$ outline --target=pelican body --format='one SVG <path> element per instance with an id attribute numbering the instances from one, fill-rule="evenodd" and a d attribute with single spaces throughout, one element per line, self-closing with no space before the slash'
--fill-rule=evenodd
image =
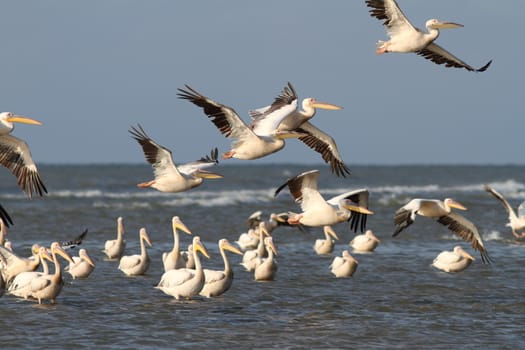
<path id="1" fill-rule="evenodd" d="M 201 296 L 210 297 L 214 297 L 222 295 L 228 290 L 229 290 L 233 282 L 233 271 L 230 266 L 226 251 L 227 250 L 236 254 L 242 255 L 241 251 L 230 243 L 227 239 L 221 239 L 218 243 L 220 253 L 223 259 L 224 265 L 224 270 L 218 270 L 204 269 L 205 280 L 204 285 L 199 293 Z"/>
<path id="2" fill-rule="evenodd" d="M 38 267 L 40 263 L 39 250 L 39 245 L 35 244 L 31 247 L 32 256 L 29 258 L 21 257 L 16 254 L 8 249 L 0 245 L 0 271 L 3 278 L 7 286 L 9 286 L 13 278 L 17 275 L 23 272 L 28 271 L 35 271 Z"/>
<path id="3" fill-rule="evenodd" d="M 117 217 L 117 238 L 114 240 L 107 240 L 105 243 L 105 247 L 103 251 L 109 259 L 113 260 L 120 259 L 123 253 L 125 248 L 126 242 L 123 238 L 125 231 L 122 217 Z"/>
<path id="4" fill-rule="evenodd" d="M 7 290 L 8 294 L 16 296 L 21 298 L 28 299 L 32 292 L 31 285 L 32 280 L 43 275 L 49 275 L 49 268 L 46 259 L 53 261 L 51 256 L 48 253 L 46 247 L 39 247 L 39 259 L 41 263 L 42 267 L 42 271 L 26 271 L 16 275 L 10 284 Z"/>
<path id="5" fill-rule="evenodd" d="M 330 266 L 331 272 L 333 274 L 338 278 L 342 278 L 351 277 L 355 272 L 358 266 L 358 261 L 350 255 L 347 249 L 342 252 L 342 256 L 338 256 L 334 258 Z"/>
<path id="6" fill-rule="evenodd" d="M 277 250 L 274 244 L 271 236 L 264 238 L 264 243 L 267 253 L 268 257 L 263 259 L 259 262 L 255 268 L 254 273 L 254 279 L 257 281 L 270 281 L 274 279 L 277 268 L 277 264 L 275 260 L 274 256 L 277 255 Z"/>
<path id="7" fill-rule="evenodd" d="M 435 268 L 439 269 L 446 272 L 459 272 L 464 270 L 475 260 L 474 257 L 464 250 L 463 250 L 461 246 L 455 246 L 453 251 L 444 251 L 439 254 L 434 260 L 432 264 Z"/>
<path id="8" fill-rule="evenodd" d="M 499 200 L 508 214 L 508 218 L 509 222 L 505 225 L 511 228 L 513 235 L 517 238 L 521 238 L 525 237 L 525 202 L 523 202 L 519 205 L 517 214 L 505 198 L 498 192 L 489 186 L 485 184 L 485 190 L 493 195 L 497 199 Z"/>
<path id="9" fill-rule="evenodd" d="M 129 276 L 133 276 L 142 275 L 146 272 L 149 267 L 150 263 L 150 259 L 147 253 L 146 242 L 151 248 L 152 244 L 145 228 L 141 228 L 139 232 L 139 237 L 141 250 L 140 254 L 131 255 L 127 256 L 122 256 L 119 263 L 118 269 L 119 269 Z"/>
<path id="10" fill-rule="evenodd" d="M 372 252 L 376 248 L 380 241 L 371 230 L 367 230 L 364 234 L 357 235 L 353 238 L 349 244 L 355 252 Z"/>
<path id="11" fill-rule="evenodd" d="M 93 271 L 95 267 L 95 263 L 87 253 L 86 249 L 79 249 L 79 255 L 72 257 L 73 261 L 66 269 L 66 273 L 67 271 L 74 279 L 81 278 L 87 278 Z"/>
<path id="12" fill-rule="evenodd" d="M 261 221 L 259 229 L 259 238 L 257 248 L 252 250 L 248 250 L 244 252 L 241 264 L 245 269 L 249 272 L 253 271 L 260 262 L 263 257 L 265 256 L 266 250 L 264 242 L 264 237 L 269 235 L 269 234 L 265 227 L 265 223 Z"/>
<path id="13" fill-rule="evenodd" d="M 315 241 L 314 248 L 315 252 L 319 255 L 327 255 L 332 253 L 335 243 L 333 239 L 338 240 L 339 239 L 335 231 L 329 226 L 324 226 L 323 230 L 324 232 L 325 239 L 318 239 Z"/>
<path id="14" fill-rule="evenodd" d="M 174 242 L 172 250 L 168 252 L 164 252 L 162 255 L 162 259 L 164 270 L 165 272 L 170 270 L 179 268 L 186 267 L 186 261 L 182 256 L 180 250 L 180 240 L 178 232 L 179 229 L 186 233 L 190 235 L 192 234 L 191 232 L 181 220 L 177 215 L 172 218 L 172 227 Z"/>

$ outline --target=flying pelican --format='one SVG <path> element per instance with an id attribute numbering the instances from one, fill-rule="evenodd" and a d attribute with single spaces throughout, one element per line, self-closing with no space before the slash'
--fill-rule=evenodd
<path id="1" fill-rule="evenodd" d="M 35 278 L 45 275 L 49 275 L 49 267 L 46 261 L 46 259 L 53 261 L 52 257 L 51 257 L 47 251 L 47 248 L 43 246 L 39 248 L 39 260 L 42 266 L 42 271 L 26 271 L 19 274 L 14 277 L 7 290 L 8 294 L 16 296 L 21 298 L 28 299 L 32 292 L 31 285 L 31 281 Z"/>
<path id="2" fill-rule="evenodd" d="M 35 271 L 38 267 L 40 263 L 39 252 L 40 245 L 34 243 L 31 248 L 32 256 L 28 258 L 21 257 L 9 250 L 2 246 L 0 246 L 0 258 L 2 262 L 0 269 L 0 271 L 6 284 L 9 285 L 14 277 L 20 273 L 26 271 Z"/>
<path id="3" fill-rule="evenodd" d="M 349 244 L 355 252 L 372 252 L 376 248 L 380 241 L 371 230 L 367 230 L 364 234 L 357 235 L 353 238 Z"/>
<path id="4" fill-rule="evenodd" d="M 186 262 L 181 255 L 180 248 L 178 229 L 190 235 L 192 234 L 191 232 L 180 219 L 177 215 L 172 218 L 172 227 L 174 240 L 173 249 L 169 252 L 164 252 L 162 255 L 162 259 L 164 270 L 165 272 L 170 270 L 179 268 L 186 267 Z"/>
<path id="5" fill-rule="evenodd" d="M 357 268 L 358 262 L 355 258 L 351 256 L 347 249 L 342 252 L 342 256 L 336 256 L 333 260 L 330 266 L 331 271 L 337 278 L 341 278 L 350 277 L 353 275 Z"/>
<path id="6" fill-rule="evenodd" d="M 399 7 L 395 0 L 365 0 L 366 4 L 371 8 L 369 11 L 372 16 L 384 21 L 387 32 L 390 37 L 389 41 L 379 41 L 376 53 L 381 54 L 389 52 L 403 52 L 401 53 L 413 52 L 437 64 L 443 64 L 447 67 L 465 68 L 469 71 L 483 72 L 488 68 L 492 61 L 490 61 L 482 67 L 478 69 L 474 68 L 450 53 L 438 45 L 433 42 L 439 35 L 439 28 L 454 28 L 463 27 L 463 25 L 450 22 L 443 22 L 436 19 L 431 19 L 426 22 L 426 27 L 429 33 L 425 33 L 411 24 Z"/>
<path id="7" fill-rule="evenodd" d="M 335 243 L 335 242 L 332 238 L 332 237 L 336 239 L 337 240 L 339 239 L 335 231 L 329 226 L 325 226 L 323 227 L 325 239 L 318 239 L 315 241 L 314 248 L 315 252 L 319 255 L 324 255 L 331 254 L 333 250 Z"/>
<path id="8" fill-rule="evenodd" d="M 69 266 L 65 269 L 74 279 L 79 278 L 87 278 L 93 271 L 95 267 L 95 263 L 87 253 L 86 249 L 79 249 L 79 256 L 73 256 L 72 258 L 74 262 L 69 264 Z"/>
<path id="9" fill-rule="evenodd" d="M 434 260 L 432 264 L 435 268 L 442 270 L 446 272 L 459 272 L 464 270 L 475 260 L 474 257 L 464 250 L 463 250 L 461 246 L 455 246 L 453 251 L 444 251 L 439 254 Z"/>
<path id="10" fill-rule="evenodd" d="M 271 236 L 264 238 L 264 243 L 267 253 L 268 257 L 263 259 L 258 263 L 254 271 L 254 279 L 257 281 L 269 281 L 274 279 L 277 268 L 277 264 L 274 258 L 274 255 L 277 255 L 277 250 L 274 244 Z"/>
<path id="11" fill-rule="evenodd" d="M 76 247 L 81 244 L 88 232 L 88 229 L 85 229 L 81 234 L 72 240 L 60 242 L 61 246 L 65 249 L 72 249 Z"/>
<path id="12" fill-rule="evenodd" d="M 441 224 L 446 226 L 454 233 L 471 244 L 474 249 L 479 251 L 484 263 L 490 263 L 490 258 L 486 250 L 481 237 L 475 225 L 464 217 L 452 211 L 452 208 L 466 210 L 466 207 L 452 199 L 447 198 L 443 201 L 435 199 L 413 199 L 395 212 L 394 219 L 396 229 L 393 235 L 395 237 L 404 229 L 413 223 L 417 215 L 428 217 L 434 219 Z"/>
<path id="13" fill-rule="evenodd" d="M 223 159 L 235 158 L 245 160 L 257 159 L 279 151 L 285 146 L 285 139 L 306 136 L 306 134 L 293 131 L 281 131 L 277 130 L 279 125 L 284 118 L 296 108 L 296 102 L 289 104 L 283 101 L 282 105 L 264 116 L 255 120 L 248 126 L 233 109 L 208 98 L 198 92 L 185 84 L 186 90 L 179 88 L 178 98 L 185 99 L 202 108 L 204 112 L 211 120 L 224 136 L 234 140 L 231 150 L 223 154 Z"/>
<path id="14" fill-rule="evenodd" d="M 176 166 L 173 160 L 172 154 L 170 150 L 158 144 L 149 137 L 139 124 L 138 129 L 133 127 L 129 131 L 134 139 L 141 145 L 146 159 L 152 166 L 154 170 L 155 179 L 136 185 L 140 188 L 146 188 L 151 187 L 159 191 L 164 192 L 174 193 L 186 191 L 198 186 L 202 183 L 204 179 L 211 179 L 222 178 L 221 175 L 204 170 L 204 169 L 218 164 L 217 155 L 217 149 L 212 150 L 210 156 L 206 156 L 194 162 Z"/>
<path id="15" fill-rule="evenodd" d="M 501 202 L 508 214 L 508 218 L 509 222 L 505 225 L 511 228 L 513 235 L 517 238 L 521 238 L 525 237 L 525 202 L 521 203 L 518 208 L 518 215 L 510 205 L 506 199 L 498 192 L 492 188 L 488 185 L 485 185 L 485 190 L 490 193 Z"/>
<path id="16" fill-rule="evenodd" d="M 205 276 L 198 252 L 202 253 L 206 258 L 210 258 L 207 250 L 201 241 L 199 236 L 195 236 L 192 242 L 193 252 L 196 268 L 192 269 L 183 268 L 175 270 L 169 270 L 163 274 L 159 283 L 156 287 L 161 290 L 166 294 L 175 297 L 177 300 L 181 298 L 190 298 L 198 294 L 204 286 L 205 280 Z"/>
<path id="17" fill-rule="evenodd" d="M 151 248 L 152 244 L 145 228 L 141 228 L 139 232 L 139 237 L 141 250 L 141 254 L 137 254 L 128 256 L 122 256 L 119 264 L 118 269 L 119 269 L 129 276 L 143 275 L 147 270 L 150 263 L 150 259 L 147 253 L 146 247 L 145 243 L 147 243 Z"/>
<path id="18" fill-rule="evenodd" d="M 201 296 L 212 297 L 223 295 L 231 286 L 233 281 L 233 271 L 230 266 L 228 258 L 226 254 L 226 250 L 230 251 L 236 254 L 242 255 L 243 253 L 226 239 L 221 239 L 218 243 L 220 253 L 223 259 L 224 265 L 224 270 L 218 270 L 204 269 L 205 281 L 204 285 L 199 293 Z"/>
<path id="19" fill-rule="evenodd" d="M 250 250 L 245 251 L 242 260 L 241 264 L 248 272 L 253 271 L 256 267 L 261 258 L 265 256 L 266 251 L 264 243 L 264 237 L 269 235 L 269 234 L 265 227 L 265 223 L 261 221 L 259 228 L 259 239 L 258 244 L 256 249 Z"/>
<path id="20" fill-rule="evenodd" d="M 302 213 L 291 215 L 287 222 L 291 224 L 300 224 L 313 227 L 330 226 L 345 221 L 351 221 L 351 227 L 355 232 L 360 227 L 363 232 L 366 224 L 366 216 L 374 213 L 368 210 L 368 190 L 364 189 L 356 190 L 344 193 L 325 201 L 318 190 L 317 185 L 319 174 L 319 170 L 312 170 L 300 174 L 288 180 L 276 190 L 274 196 L 276 196 L 284 187 L 288 186 L 291 194 L 295 201 L 301 205 Z"/>
<path id="21" fill-rule="evenodd" d="M 105 248 L 103 251 L 109 259 L 113 260 L 120 259 L 123 253 L 125 248 L 126 242 L 123 237 L 125 231 L 122 217 L 117 217 L 117 238 L 114 240 L 107 240 L 105 243 Z"/>
<path id="22" fill-rule="evenodd" d="M 48 192 L 39 174 L 36 166 L 32 158 L 29 147 L 25 141 L 15 137 L 9 134 L 14 130 L 14 122 L 29 124 L 42 125 L 39 121 L 9 112 L 0 113 L 0 164 L 9 169 L 17 178 L 18 185 L 32 198 L 33 193 L 37 193 L 41 196 Z"/>

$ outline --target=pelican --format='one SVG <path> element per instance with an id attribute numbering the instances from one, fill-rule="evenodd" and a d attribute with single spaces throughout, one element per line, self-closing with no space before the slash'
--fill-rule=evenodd
<path id="1" fill-rule="evenodd" d="M 186 233 L 190 235 L 192 234 L 191 232 L 180 219 L 177 215 L 172 218 L 172 227 L 174 240 L 173 249 L 169 252 L 164 252 L 162 255 L 162 259 L 164 270 L 165 272 L 170 270 L 179 268 L 186 267 L 186 262 L 181 255 L 180 250 L 179 235 L 177 231 L 179 229 Z"/>
<path id="2" fill-rule="evenodd" d="M 192 254 L 193 249 L 192 244 L 189 244 L 187 250 L 180 253 L 183 260 L 184 262 L 185 260 L 185 268 L 194 269 L 195 269 L 195 262 L 193 256 L 193 252 Z"/>
<path id="3" fill-rule="evenodd" d="M 0 258 L 2 262 L 1 266 L 0 271 L 6 284 L 9 285 L 14 277 L 20 273 L 26 271 L 34 271 L 38 268 L 40 261 L 39 255 L 39 250 L 40 246 L 37 244 L 33 244 L 31 248 L 32 256 L 28 258 L 21 257 L 9 250 L 2 246 L 0 246 Z"/>
<path id="4" fill-rule="evenodd" d="M 364 234 L 357 235 L 353 238 L 349 244 L 355 252 L 372 252 L 376 248 L 380 241 L 371 230 L 367 230 Z"/>
<path id="5" fill-rule="evenodd" d="M 490 258 L 479 233 L 475 225 L 464 217 L 452 211 L 452 208 L 463 210 L 468 210 L 462 204 L 450 198 L 444 200 L 430 199 L 413 199 L 395 212 L 394 219 L 396 229 L 393 235 L 395 237 L 403 230 L 414 222 L 416 215 L 427 217 L 434 219 L 441 224 L 447 226 L 452 232 L 471 244 L 474 249 L 479 251 L 484 263 L 490 263 Z"/>
<path id="6" fill-rule="evenodd" d="M 236 254 L 242 255 L 241 251 L 230 243 L 227 239 L 221 239 L 218 243 L 220 253 L 223 259 L 224 265 L 224 270 L 218 270 L 204 269 L 205 281 L 204 285 L 199 293 L 201 296 L 212 297 L 223 295 L 231 286 L 233 281 L 233 271 L 230 266 L 228 258 L 226 254 L 226 250 L 230 251 Z"/>
<path id="7" fill-rule="evenodd" d="M 73 261 L 65 270 L 74 278 L 72 279 L 81 278 L 87 278 L 93 271 L 95 267 L 95 263 L 88 254 L 86 249 L 79 249 L 79 255 L 72 257 Z"/>
<path id="8" fill-rule="evenodd" d="M 493 195 L 497 199 L 501 202 L 508 214 L 508 218 L 509 222 L 505 225 L 511 228 L 513 235 L 517 238 L 521 238 L 525 237 L 525 202 L 521 203 L 518 208 L 518 215 L 510 205 L 506 199 L 498 192 L 489 186 L 485 184 L 485 190 Z"/>
<path id="9" fill-rule="evenodd" d="M 46 259 L 53 261 L 52 257 L 49 254 L 46 247 L 39 247 L 39 260 L 42 266 L 42 271 L 26 271 L 16 275 L 10 284 L 7 290 L 8 294 L 23 298 L 28 299 L 32 292 L 31 285 L 31 281 L 35 278 L 45 275 L 49 275 L 49 268 Z"/>
<path id="10" fill-rule="evenodd" d="M 238 240 L 234 242 L 244 251 L 254 249 L 258 246 L 259 240 L 259 234 L 260 224 L 264 221 L 264 226 L 268 234 L 270 234 L 279 226 L 283 226 L 288 225 L 287 220 L 287 213 L 283 213 L 279 214 L 271 213 L 269 219 L 270 220 L 265 221 L 261 218 L 262 212 L 258 211 L 251 214 L 247 222 L 249 229 L 248 231 L 240 234 Z"/>
<path id="11" fill-rule="evenodd" d="M 291 215 L 287 222 L 291 224 L 300 224 L 313 227 L 330 226 L 345 221 L 351 221 L 351 228 L 356 232 L 359 226 L 363 232 L 366 224 L 366 216 L 374 213 L 368 210 L 368 190 L 364 189 L 356 190 L 344 193 L 325 201 L 318 190 L 317 185 L 319 174 L 319 170 L 312 170 L 300 174 L 288 180 L 275 191 L 274 197 L 287 185 L 293 198 L 301 205 L 302 213 Z"/>
<path id="12" fill-rule="evenodd" d="M 163 274 L 159 283 L 156 287 L 161 290 L 166 294 L 170 295 L 176 298 L 177 300 L 181 298 L 190 298 L 198 294 L 204 286 L 205 280 L 205 276 L 198 252 L 202 253 L 206 258 L 210 258 L 207 250 L 201 241 L 199 236 L 195 236 L 192 242 L 193 252 L 196 268 L 192 269 L 183 268 L 175 270 L 169 270 Z"/>
<path id="13" fill-rule="evenodd" d="M 72 240 L 60 242 L 61 246 L 65 249 L 72 249 L 76 247 L 81 244 L 88 232 L 88 229 L 85 229 L 82 233 Z"/>
<path id="14" fill-rule="evenodd" d="M 122 217 L 117 217 L 117 238 L 114 240 L 107 240 L 105 243 L 105 248 L 103 251 L 109 259 L 113 260 L 120 259 L 123 253 L 125 248 L 126 242 L 123 238 L 125 231 Z"/>
<path id="15" fill-rule="evenodd" d="M 122 256 L 119 264 L 118 269 L 119 269 L 129 276 L 143 275 L 148 268 L 150 263 L 150 259 L 147 253 L 146 246 L 146 242 L 151 248 L 152 244 L 145 228 L 141 228 L 139 232 L 139 237 L 141 250 L 141 254 L 137 254 L 128 256 Z"/>
<path id="16" fill-rule="evenodd" d="M 8 225 L 6 224 L 2 218 L 0 218 L 0 246 L 5 246 L 5 243 L 7 243 L 6 237 L 7 235 L 7 229 Z"/>
<path id="17" fill-rule="evenodd" d="M 333 274 L 338 278 L 352 277 L 358 266 L 358 262 L 355 258 L 351 256 L 347 249 L 342 252 L 342 256 L 336 256 L 333 260 L 330 266 L 331 272 Z"/>
<path id="18" fill-rule="evenodd" d="M 41 125 L 39 121 L 9 112 L 2 112 L 0 115 L 0 164 L 9 169 L 17 178 L 18 185 L 32 198 L 34 192 L 41 196 L 48 192 L 39 174 L 36 166 L 32 158 L 29 147 L 25 141 L 15 137 L 9 134 L 15 129 L 13 123 L 17 122 L 26 124 Z"/>
<path id="19" fill-rule="evenodd" d="M 319 255 L 324 255 L 331 254 L 333 250 L 335 243 L 335 241 L 331 238 L 339 239 L 335 231 L 329 226 L 324 226 L 323 231 L 324 229 L 324 233 L 325 239 L 318 239 L 315 241 L 314 248 L 315 252 Z"/>
<path id="20" fill-rule="evenodd" d="M 162 192 L 176 193 L 186 191 L 196 187 L 202 183 L 204 179 L 211 179 L 222 178 L 221 175 L 204 170 L 204 169 L 218 164 L 217 155 L 217 149 L 212 150 L 210 156 L 206 156 L 194 162 L 176 166 L 173 160 L 172 154 L 170 150 L 158 144 L 149 137 L 139 124 L 138 129 L 133 127 L 129 131 L 134 139 L 142 146 L 146 160 L 153 166 L 155 179 L 136 185 L 140 188 L 146 188 L 150 187 Z"/>
<path id="21" fill-rule="evenodd" d="M 278 131 L 294 131 L 296 132 L 306 134 L 298 139 L 320 154 L 325 162 L 330 164 L 331 172 L 344 177 L 351 172 L 346 166 L 343 161 L 334 139 L 329 135 L 316 127 L 309 121 L 314 117 L 317 108 L 329 110 L 340 110 L 344 108 L 328 103 L 319 101 L 314 98 L 309 97 L 302 100 L 302 109 L 296 108 L 279 124 Z M 273 105 L 250 111 L 250 116 L 256 120 L 263 117 L 269 113 L 273 112 L 276 108 L 280 108 L 284 104 L 292 104 L 297 105 L 298 98 L 295 89 L 289 81 L 288 85 L 282 90 L 281 94 L 275 99 Z"/>
<path id="22" fill-rule="evenodd" d="M 277 250 L 274 244 L 271 236 L 264 238 L 264 242 L 268 257 L 261 260 L 257 265 L 254 271 L 254 279 L 257 281 L 269 281 L 274 279 L 275 274 L 277 270 L 277 264 L 274 258 L 274 255 L 277 255 Z"/>
<path id="23" fill-rule="evenodd" d="M 269 234 L 265 227 L 265 223 L 261 221 L 259 228 L 259 239 L 258 243 L 257 248 L 252 250 L 248 250 L 244 253 L 241 264 L 248 272 L 253 271 L 256 267 L 261 258 L 265 256 L 266 251 L 264 243 L 264 237 L 269 235 Z"/>
<path id="24" fill-rule="evenodd" d="M 223 159 L 235 158 L 245 160 L 257 159 L 274 153 L 282 149 L 285 145 L 285 139 L 306 136 L 306 134 L 293 131 L 281 131 L 277 130 L 279 125 L 284 118 L 296 108 L 296 102 L 288 104 L 285 100 L 280 107 L 273 110 L 262 117 L 255 120 L 248 126 L 233 109 L 208 98 L 198 92 L 185 84 L 186 90 L 179 88 L 178 98 L 185 99 L 202 108 L 204 112 L 211 120 L 224 136 L 234 140 L 231 150 L 223 154 Z"/>
<path id="25" fill-rule="evenodd" d="M 251 228 L 246 232 L 244 232 L 240 234 L 238 239 L 235 242 L 243 251 L 255 249 L 258 245 L 259 241 L 259 233 L 255 229 Z"/>
<path id="26" fill-rule="evenodd" d="M 372 16 L 384 21 L 387 32 L 390 37 L 389 41 L 379 41 L 376 53 L 381 54 L 389 52 L 403 52 L 401 53 L 413 52 L 437 64 L 443 64 L 447 67 L 465 68 L 469 71 L 483 72 L 488 68 L 492 61 L 490 61 L 482 67 L 477 69 L 469 65 L 453 55 L 438 45 L 433 42 L 439 37 L 439 28 L 458 28 L 464 26 L 460 24 L 440 21 L 436 19 L 431 19 L 426 22 L 427 34 L 412 25 L 402 12 L 395 0 L 365 0 L 367 6 L 371 8 L 369 11 Z"/>
<path id="27" fill-rule="evenodd" d="M 475 260 L 474 257 L 464 250 L 463 250 L 461 246 L 455 246 L 453 251 L 444 251 L 439 254 L 434 260 L 432 264 L 435 268 L 442 270 L 446 272 L 459 272 L 464 270 Z"/>

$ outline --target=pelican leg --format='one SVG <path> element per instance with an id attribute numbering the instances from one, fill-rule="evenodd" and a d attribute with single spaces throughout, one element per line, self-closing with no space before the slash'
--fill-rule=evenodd
<path id="1" fill-rule="evenodd" d="M 512 230 L 513 235 L 517 238 L 524 238 L 525 236 L 525 231 L 520 233 L 515 232 L 517 231 Z"/>
<path id="2" fill-rule="evenodd" d="M 224 159 L 229 159 L 233 157 L 235 153 L 236 152 L 232 150 L 232 151 L 225 152 L 222 157 Z"/>
<path id="3" fill-rule="evenodd" d="M 288 224 L 293 225 L 298 225 L 300 224 L 300 220 L 302 217 L 302 215 L 301 214 L 297 214 L 292 216 L 288 218 Z"/>
<path id="4" fill-rule="evenodd" d="M 145 182 L 137 184 L 137 187 L 141 188 L 145 188 L 150 187 L 155 183 L 155 180 L 152 180 L 148 182 Z"/>
<path id="5" fill-rule="evenodd" d="M 384 53 L 388 52 L 387 47 L 388 42 L 379 41 L 377 44 L 376 53 L 378 55 L 384 54 Z"/>

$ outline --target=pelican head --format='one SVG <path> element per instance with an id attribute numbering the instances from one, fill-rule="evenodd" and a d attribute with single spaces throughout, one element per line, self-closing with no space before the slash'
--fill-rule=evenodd
<path id="1" fill-rule="evenodd" d="M 207 258 L 209 259 L 210 257 L 208 252 L 204 245 L 201 241 L 199 236 L 195 236 L 193 239 L 192 244 L 194 253 L 200 252 L 201 253 Z"/>
<path id="2" fill-rule="evenodd" d="M 89 255 L 88 255 L 86 250 L 84 249 L 80 249 L 79 252 L 79 257 L 83 259 L 85 261 L 90 265 L 93 267 L 95 267 L 95 263 L 94 262 Z"/>
<path id="3" fill-rule="evenodd" d="M 281 216 L 283 215 L 272 213 L 270 215 L 270 220 L 272 220 L 279 223 L 285 223 L 287 222 L 286 219 L 285 219 Z"/>
<path id="4" fill-rule="evenodd" d="M 368 238 L 377 242 L 380 243 L 380 241 L 371 230 L 367 230 L 365 233 L 366 237 L 368 237 Z"/>
<path id="5" fill-rule="evenodd" d="M 265 237 L 264 242 L 267 247 L 272 250 L 275 255 L 278 255 L 276 246 L 275 246 L 273 242 L 273 239 L 270 235 L 269 237 Z"/>
<path id="6" fill-rule="evenodd" d="M 181 220 L 178 216 L 174 216 L 172 219 L 172 225 L 173 231 L 180 230 L 190 235 L 192 234 L 192 233 Z"/>
<path id="7" fill-rule="evenodd" d="M 455 246 L 453 252 L 467 259 L 474 261 L 475 259 L 474 257 L 467 252 L 460 246 Z"/>
<path id="8" fill-rule="evenodd" d="M 151 248 L 152 244 L 151 241 L 147 232 L 145 228 L 141 228 L 140 231 L 139 236 L 141 240 L 144 240 Z"/>
<path id="9" fill-rule="evenodd" d="M 258 229 L 266 236 L 270 236 L 270 234 L 267 229 L 266 226 L 265 222 L 261 222 L 259 225 Z"/>
<path id="10" fill-rule="evenodd" d="M 342 255 L 343 259 L 348 261 L 355 262 L 357 265 L 358 263 L 358 261 L 350 254 L 348 250 L 344 250 L 342 253 Z"/>
<path id="11" fill-rule="evenodd" d="M 430 29 L 443 29 L 458 28 L 463 27 L 463 25 L 456 23 L 450 22 L 446 22 L 435 19 L 431 19 L 426 22 L 426 27 Z"/>
<path id="12" fill-rule="evenodd" d="M 236 247 L 231 244 L 228 240 L 224 238 L 219 241 L 219 245 L 220 249 L 228 250 L 229 251 L 239 255 L 243 255 L 243 253 Z"/>
<path id="13" fill-rule="evenodd" d="M 23 116 L 15 114 L 11 112 L 2 112 L 0 115 L 0 128 L 3 134 L 11 132 L 14 128 L 13 123 L 20 123 L 37 125 L 41 125 L 42 123 L 36 120 Z"/>
<path id="14" fill-rule="evenodd" d="M 339 239 L 336 233 L 331 227 L 331 226 L 326 225 L 328 226 L 324 226 L 324 228 L 323 228 L 325 233 L 333 237 L 334 239 L 339 240 Z"/>
<path id="15" fill-rule="evenodd" d="M 447 206 L 461 210 L 467 210 L 467 208 L 460 203 L 450 198 L 446 198 L 444 201 L 444 204 Z"/>
<path id="16" fill-rule="evenodd" d="M 66 252 L 58 242 L 53 242 L 51 246 L 51 252 L 57 254 L 58 254 L 63 257 L 63 258 L 69 262 L 74 264 L 75 263 L 71 256 Z"/>

